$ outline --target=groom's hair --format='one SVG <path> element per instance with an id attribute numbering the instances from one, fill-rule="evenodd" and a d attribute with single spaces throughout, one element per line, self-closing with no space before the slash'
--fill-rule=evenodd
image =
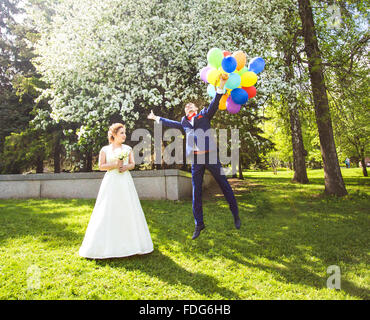
<path id="1" fill-rule="evenodd" d="M 196 105 L 194 103 L 190 102 L 186 104 L 185 107 L 185 108 L 192 105 L 196 107 Z"/>
<path id="2" fill-rule="evenodd" d="M 121 123 L 114 123 L 109 127 L 108 134 L 108 139 L 109 143 L 113 143 L 114 141 L 114 135 L 116 135 L 120 128 L 125 128 L 125 125 Z"/>
<path id="3" fill-rule="evenodd" d="M 194 103 L 190 102 L 186 104 L 184 108 L 185 109 L 190 106 L 192 106 L 196 108 L 198 108 Z"/>

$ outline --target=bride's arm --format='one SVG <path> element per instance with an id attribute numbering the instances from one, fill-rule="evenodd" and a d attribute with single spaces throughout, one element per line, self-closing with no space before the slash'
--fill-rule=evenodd
<path id="1" fill-rule="evenodd" d="M 112 170 L 110 169 L 115 169 L 119 168 L 119 162 L 117 161 L 109 163 L 106 162 L 106 155 L 104 151 L 101 151 L 99 155 L 99 170 L 103 171 Z"/>

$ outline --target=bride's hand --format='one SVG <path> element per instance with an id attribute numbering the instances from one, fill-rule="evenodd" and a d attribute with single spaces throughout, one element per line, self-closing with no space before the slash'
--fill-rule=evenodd
<path id="1" fill-rule="evenodd" d="M 119 167 L 119 171 L 120 173 L 124 172 L 128 170 L 128 166 L 127 165 L 123 165 Z"/>
<path id="2" fill-rule="evenodd" d="M 120 170 L 120 169 L 123 165 L 123 160 L 117 160 L 116 164 L 116 168 Z"/>

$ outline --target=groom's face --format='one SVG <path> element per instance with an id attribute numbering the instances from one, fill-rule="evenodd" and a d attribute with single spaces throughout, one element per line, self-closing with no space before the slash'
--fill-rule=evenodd
<path id="1" fill-rule="evenodd" d="M 196 104 L 191 103 L 187 103 L 189 104 L 186 104 L 185 108 L 185 112 L 186 116 L 188 116 L 194 113 L 197 113 L 198 109 L 195 105 Z"/>

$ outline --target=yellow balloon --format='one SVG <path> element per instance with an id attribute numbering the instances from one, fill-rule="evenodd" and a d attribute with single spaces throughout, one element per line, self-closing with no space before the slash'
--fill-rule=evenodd
<path id="1" fill-rule="evenodd" d="M 225 94 L 221 97 L 219 104 L 219 110 L 225 110 L 227 109 L 226 104 L 227 98 L 228 100 L 229 95 Z"/>
<path id="2" fill-rule="evenodd" d="M 228 74 L 228 72 L 224 71 L 221 65 L 218 69 L 218 71 L 222 74 Z"/>
<path id="3" fill-rule="evenodd" d="M 212 69 L 208 72 L 207 77 L 207 79 L 208 83 L 209 83 L 215 86 L 217 85 L 217 81 L 220 79 L 218 79 L 220 72 L 216 69 Z"/>
<path id="4" fill-rule="evenodd" d="M 242 51 L 236 51 L 232 56 L 236 59 L 237 63 L 237 65 L 236 70 L 241 70 L 246 64 L 246 54 Z"/>
<path id="5" fill-rule="evenodd" d="M 257 77 L 256 73 L 249 71 L 248 71 L 241 75 L 241 86 L 244 87 L 250 87 L 255 85 L 257 81 Z"/>

